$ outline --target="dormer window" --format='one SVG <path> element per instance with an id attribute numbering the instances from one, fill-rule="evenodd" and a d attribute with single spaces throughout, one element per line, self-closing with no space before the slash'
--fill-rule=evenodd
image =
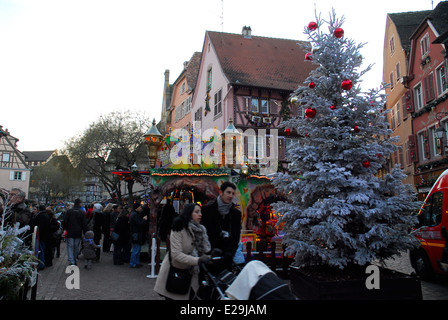
<path id="1" fill-rule="evenodd" d="M 251 33 L 252 31 L 250 26 L 244 26 L 242 29 L 242 35 L 247 39 L 251 39 L 252 37 Z"/>
<path id="2" fill-rule="evenodd" d="M 185 91 L 185 82 L 181 84 L 180 88 L 180 92 L 178 92 L 182 95 Z"/>
<path id="3" fill-rule="evenodd" d="M 422 58 L 429 54 L 430 50 L 429 33 L 426 33 L 422 38 L 420 41 L 421 51 Z"/>

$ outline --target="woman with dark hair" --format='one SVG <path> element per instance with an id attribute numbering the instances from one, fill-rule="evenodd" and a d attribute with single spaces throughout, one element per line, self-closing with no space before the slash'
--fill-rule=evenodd
<path id="1" fill-rule="evenodd" d="M 201 208 L 197 203 L 189 203 L 183 209 L 182 214 L 174 219 L 170 237 L 170 248 L 163 261 L 153 290 L 168 299 L 181 300 L 187 300 L 193 297 L 199 286 L 199 282 L 198 278 L 199 270 L 198 266 L 202 263 L 208 264 L 210 261 L 210 256 L 207 254 L 211 249 L 206 230 L 200 223 L 202 217 Z M 181 269 L 189 269 L 192 274 L 192 278 L 189 293 L 183 294 L 178 294 L 170 292 L 166 290 L 166 285 L 168 274 L 170 267 L 170 254 L 171 256 L 171 264 L 175 267 Z"/>

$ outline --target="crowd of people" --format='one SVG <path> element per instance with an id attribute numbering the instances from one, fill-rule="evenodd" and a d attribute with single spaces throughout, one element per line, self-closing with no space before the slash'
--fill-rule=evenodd
<path id="1" fill-rule="evenodd" d="M 142 266 L 140 260 L 141 246 L 146 243 L 147 238 L 149 207 L 138 202 L 130 206 L 123 206 L 119 204 L 110 203 L 104 206 L 98 203 L 88 205 L 86 209 L 83 207 L 80 199 L 76 199 L 73 207 L 66 211 L 63 217 L 62 226 L 66 232 L 65 239 L 67 246 L 67 252 L 69 264 L 73 265 L 77 264 L 79 254 L 83 252 L 85 263 L 85 268 L 90 269 L 92 266 L 91 261 L 98 262 L 100 259 L 101 252 L 111 252 L 113 249 L 113 263 L 116 265 L 122 265 L 127 262 L 131 268 L 137 268 Z"/>
<path id="2" fill-rule="evenodd" d="M 101 247 L 103 252 L 113 252 L 113 263 L 118 266 L 128 262 L 131 268 L 141 267 L 140 258 L 141 247 L 146 241 L 148 225 L 149 206 L 138 203 L 128 206 L 110 203 L 106 204 L 96 203 L 83 205 L 80 199 L 76 199 L 72 205 L 59 205 L 47 206 L 40 204 L 31 206 L 27 202 L 25 193 L 20 188 L 13 188 L 8 192 L 4 192 L 0 198 L 0 212 L 4 221 L 4 226 L 15 226 L 18 222 L 18 228 L 28 227 L 27 231 L 21 235 L 26 245 L 31 247 L 33 230 L 37 227 L 39 231 L 37 241 L 39 256 L 38 270 L 53 266 L 53 259 L 60 257 L 60 245 L 64 241 L 67 248 L 68 264 L 77 266 L 79 254 L 83 255 L 86 269 L 92 269 L 92 263 L 100 260 Z"/>
<path id="3" fill-rule="evenodd" d="M 55 214 L 54 207 L 36 206 L 30 210 L 25 203 L 25 195 L 20 189 L 12 189 L 9 194 L 7 207 L 9 224 L 20 223 L 20 227 L 30 225 L 30 234 L 36 225 L 39 229 L 39 269 L 51 266 L 53 258 L 59 256 L 61 242 L 65 241 L 67 249 L 68 263 L 75 266 L 78 262 L 78 254 L 83 253 L 86 269 L 92 268 L 92 262 L 99 261 L 101 251 L 110 252 L 113 243 L 113 262 L 116 266 L 128 263 L 131 268 L 141 267 L 140 260 L 141 247 L 147 240 L 149 206 L 136 203 L 130 206 L 109 203 L 104 206 L 99 203 L 83 206 L 80 199 L 76 199 L 72 207 Z M 217 199 L 206 204 L 191 203 L 184 205 L 178 215 L 168 203 L 165 207 L 159 220 L 157 232 L 161 239 L 167 242 L 168 251 L 161 265 L 154 289 L 158 293 L 168 299 L 191 299 L 197 294 L 200 275 L 199 264 L 206 264 L 211 272 L 218 273 L 225 269 L 231 270 L 240 243 L 241 221 L 241 213 L 233 203 L 236 187 L 232 182 L 223 182 Z M 166 284 L 171 266 L 189 271 L 191 275 L 188 292 L 181 294 L 167 290 Z M 219 263 L 213 261 L 212 256 L 221 256 Z"/>

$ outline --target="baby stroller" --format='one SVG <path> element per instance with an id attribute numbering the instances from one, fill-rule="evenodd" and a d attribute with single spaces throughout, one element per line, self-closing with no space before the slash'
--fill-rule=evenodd
<path id="1" fill-rule="evenodd" d="M 215 276 L 208 271 L 205 265 L 201 265 L 201 269 L 205 272 L 205 279 L 202 283 L 202 289 L 202 293 L 209 292 L 209 297 L 198 297 L 207 300 L 296 300 L 296 298 L 291 292 L 287 283 L 282 280 L 261 261 L 254 260 L 247 263 L 245 267 L 237 275 L 229 271 L 225 271 L 220 274 Z"/>

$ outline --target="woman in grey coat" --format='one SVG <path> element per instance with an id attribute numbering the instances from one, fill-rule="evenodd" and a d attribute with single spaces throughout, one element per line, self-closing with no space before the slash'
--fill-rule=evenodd
<path id="1" fill-rule="evenodd" d="M 170 266 L 169 256 L 168 251 L 163 261 L 153 290 L 168 299 L 181 300 L 187 300 L 192 297 L 199 287 L 199 283 L 198 276 L 200 263 L 210 263 L 210 256 L 206 254 L 211 250 L 210 244 L 205 227 L 199 223 L 202 217 L 201 208 L 198 204 L 192 203 L 185 206 L 181 215 L 175 218 L 170 236 L 171 261 L 174 267 L 182 269 L 190 269 L 192 276 L 190 292 L 186 294 L 178 294 L 167 291 L 165 287 Z"/>

